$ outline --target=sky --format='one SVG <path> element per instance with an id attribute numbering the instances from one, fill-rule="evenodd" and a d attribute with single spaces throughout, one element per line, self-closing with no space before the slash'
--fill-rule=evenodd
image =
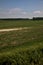
<path id="1" fill-rule="evenodd" d="M 43 17 L 43 0 L 0 0 L 0 18 L 26 18 L 39 17 Z"/>

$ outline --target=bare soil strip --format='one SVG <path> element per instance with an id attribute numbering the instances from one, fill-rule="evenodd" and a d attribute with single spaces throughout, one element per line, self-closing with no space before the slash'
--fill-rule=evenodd
<path id="1" fill-rule="evenodd" d="M 9 31 L 13 31 L 20 30 L 27 29 L 31 29 L 33 27 L 22 27 L 24 28 L 20 27 L 22 28 L 18 28 L 6 29 L 0 29 L 0 32 L 4 32 L 7 31 L 5 32 Z"/>

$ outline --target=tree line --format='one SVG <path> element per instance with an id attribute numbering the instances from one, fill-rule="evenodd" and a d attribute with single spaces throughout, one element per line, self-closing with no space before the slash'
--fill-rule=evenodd
<path id="1" fill-rule="evenodd" d="M 0 20 L 43 20 L 43 17 L 33 17 L 32 19 L 28 18 L 0 18 Z"/>

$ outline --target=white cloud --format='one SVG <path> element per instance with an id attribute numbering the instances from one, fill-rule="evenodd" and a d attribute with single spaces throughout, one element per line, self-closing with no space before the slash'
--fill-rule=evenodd
<path id="1" fill-rule="evenodd" d="M 26 12 L 22 12 L 22 14 L 26 15 L 28 13 Z"/>
<path id="2" fill-rule="evenodd" d="M 35 11 L 32 13 L 37 14 L 41 14 L 43 12 L 39 11 Z"/>
<path id="3" fill-rule="evenodd" d="M 15 9 L 10 9 L 9 12 L 9 14 L 18 15 L 26 15 L 28 13 L 26 12 L 22 9 L 18 8 L 13 8 Z"/>
<path id="4" fill-rule="evenodd" d="M 43 11 L 39 11 L 27 12 L 23 9 L 19 8 L 6 9 L 4 9 L 0 8 L 0 18 L 31 18 L 35 16 L 43 16 Z"/>
<path id="5" fill-rule="evenodd" d="M 27 16 L 27 11 L 26 13 L 23 9 L 17 8 L 12 8 L 14 9 L 9 9 L 5 10 L 7 9 L 3 10 L 5 9 L 0 9 L 0 16 L 1 18 L 5 17 L 10 18 L 8 17 L 14 18 L 25 17 Z"/>
<path id="6" fill-rule="evenodd" d="M 43 11 L 37 10 L 38 11 L 33 11 L 33 17 L 43 17 Z"/>
<path id="7" fill-rule="evenodd" d="M 14 9 L 9 9 L 9 13 L 12 14 L 13 12 L 13 14 L 21 12 L 21 9 L 19 8 L 12 8 Z"/>

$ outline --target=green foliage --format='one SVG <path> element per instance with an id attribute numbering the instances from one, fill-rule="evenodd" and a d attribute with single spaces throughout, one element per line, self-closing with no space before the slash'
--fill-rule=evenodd
<path id="1" fill-rule="evenodd" d="M 12 53 L 10 54 L 5 53 L 5 55 L 1 54 L 3 55 L 0 55 L 0 65 L 43 65 L 43 48 L 35 48 L 37 49 L 30 50 L 28 49 L 24 51 L 24 50 L 19 51 L 21 50 L 17 51 L 19 52 L 14 53 L 10 52 Z"/>

